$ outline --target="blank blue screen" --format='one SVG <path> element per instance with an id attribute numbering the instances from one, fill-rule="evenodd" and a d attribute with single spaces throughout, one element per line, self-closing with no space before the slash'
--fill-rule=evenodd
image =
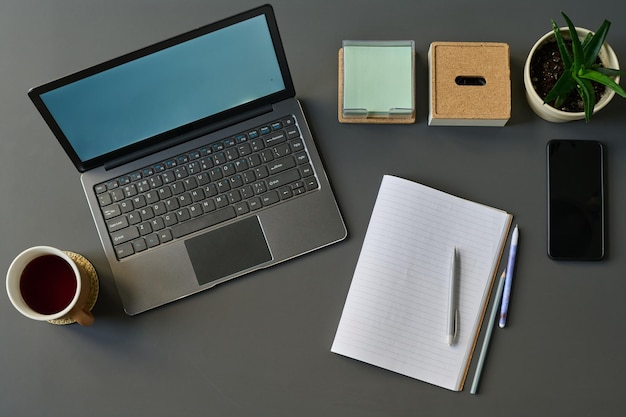
<path id="1" fill-rule="evenodd" d="M 258 16 L 250 19 L 140 58 L 43 94 L 41 98 L 81 160 L 86 161 L 140 141 L 279 91 L 285 88 L 267 24 L 264 16 Z"/>

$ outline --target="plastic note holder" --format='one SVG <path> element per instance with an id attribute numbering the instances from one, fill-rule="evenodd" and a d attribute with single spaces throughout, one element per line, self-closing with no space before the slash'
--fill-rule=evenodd
<path id="1" fill-rule="evenodd" d="M 343 41 L 339 54 L 339 71 L 338 118 L 341 123 L 373 123 L 406 124 L 415 123 L 415 41 Z"/>

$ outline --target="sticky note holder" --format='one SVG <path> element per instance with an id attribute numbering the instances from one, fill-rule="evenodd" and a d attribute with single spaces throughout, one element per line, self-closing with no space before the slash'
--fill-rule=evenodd
<path id="1" fill-rule="evenodd" d="M 510 118 L 511 106 L 510 59 L 509 45 L 505 43 L 477 42 L 432 42 L 428 51 L 429 72 L 429 113 L 428 124 L 432 126 L 504 126 Z"/>
<path id="2" fill-rule="evenodd" d="M 414 41 L 343 41 L 339 54 L 338 97 L 338 120 L 343 123 L 373 123 L 406 124 L 415 122 L 415 48 Z"/>

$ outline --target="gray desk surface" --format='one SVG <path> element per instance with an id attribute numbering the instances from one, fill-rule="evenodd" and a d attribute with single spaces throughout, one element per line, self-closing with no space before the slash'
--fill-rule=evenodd
<path id="1" fill-rule="evenodd" d="M 102 280 L 94 327 L 56 326 L 27 320 L 14 310 L 5 294 L 0 297 L 0 414 L 8 416 L 182 416 L 195 414 L 217 416 L 440 416 L 623 415 L 626 405 L 623 389 L 626 370 L 626 302 L 626 174 L 625 99 L 616 99 L 588 125 L 581 121 L 561 126 L 542 121 L 531 112 L 523 96 L 522 66 L 532 42 L 550 29 L 549 18 L 559 18 L 560 2 L 537 0 L 514 2 L 490 1 L 275 1 L 274 5 L 296 87 L 320 149 L 349 230 L 347 241 L 139 316 L 127 317 L 123 312 L 79 183 L 79 176 L 25 95 L 29 87 L 257 5 L 254 1 L 236 0 L 134 1 L 122 0 L 92 1 L 4 0 L 0 8 L 0 245 L 0 264 L 5 271 L 13 257 L 28 246 L 46 244 L 82 253 L 94 263 Z M 522 232 L 508 328 L 495 332 L 478 396 L 469 395 L 469 382 L 462 393 L 455 393 L 336 355 L 330 349 L 381 177 L 388 172 L 513 212 Z M 608 159 L 608 258 L 599 263 L 559 263 L 546 257 L 545 172 L 545 145 L 550 138 L 593 138 L 605 142 Z M 512 72 L 512 118 L 505 128 L 427 127 L 427 49 L 431 41 L 494 41 L 510 43 Z M 418 121 L 412 126 L 345 125 L 337 122 L 337 51 L 343 39 L 415 39 L 418 56 Z M 567 12 L 578 25 L 596 29 L 605 16 L 614 20 L 608 39 L 619 55 L 626 57 L 626 11 L 623 1 L 596 1 L 605 11 L 582 9 L 582 2 L 567 4 Z"/>

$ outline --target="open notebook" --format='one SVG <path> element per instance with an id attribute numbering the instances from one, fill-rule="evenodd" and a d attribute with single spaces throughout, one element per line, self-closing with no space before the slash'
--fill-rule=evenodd
<path id="1" fill-rule="evenodd" d="M 462 390 L 473 351 L 513 216 L 500 210 L 470 201 L 406 180 L 391 176 L 384 176 L 367 231 L 331 351 L 442 387 L 458 391 Z M 459 319 L 456 344 L 449 346 L 446 339 L 451 254 L 455 246 L 458 252 L 457 273 Z"/>

